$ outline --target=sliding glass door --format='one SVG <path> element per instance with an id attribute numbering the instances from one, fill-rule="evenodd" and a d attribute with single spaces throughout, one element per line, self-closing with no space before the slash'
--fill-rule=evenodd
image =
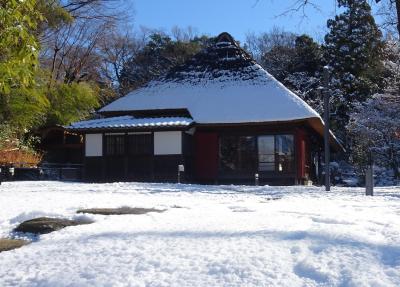
<path id="1" fill-rule="evenodd" d="M 293 135 L 276 135 L 275 138 L 275 146 L 276 160 L 277 164 L 276 167 L 276 171 L 281 172 L 294 172 L 294 140 Z"/>
<path id="2" fill-rule="evenodd" d="M 258 136 L 258 170 L 261 172 L 275 171 L 278 172 L 293 172 L 294 168 L 294 142 L 293 135 L 267 135 L 263 136 Z"/>
<path id="3" fill-rule="evenodd" d="M 268 136 L 259 136 L 258 139 L 258 170 L 261 171 L 274 171 L 275 169 L 275 138 L 272 134 Z"/>
<path id="4" fill-rule="evenodd" d="M 294 137 L 290 134 L 274 135 L 245 136 L 233 135 L 224 135 L 220 137 L 220 151 L 219 155 L 220 163 L 220 170 L 223 172 L 242 172 L 253 173 L 257 172 L 290 173 L 294 172 Z"/>
<path id="5" fill-rule="evenodd" d="M 256 165 L 257 160 L 256 145 L 255 136 L 244 136 L 228 135 L 220 137 L 220 169 L 223 171 L 235 171 L 254 172 Z"/>

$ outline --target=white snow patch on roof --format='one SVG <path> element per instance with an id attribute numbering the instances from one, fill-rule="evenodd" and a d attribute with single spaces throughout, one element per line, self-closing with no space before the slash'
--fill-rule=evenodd
<path id="1" fill-rule="evenodd" d="M 209 72 L 205 72 L 200 75 L 185 75 L 184 80 L 172 80 L 164 79 L 153 81 L 145 87 L 138 89 L 102 108 L 99 112 L 167 109 L 187 109 L 197 123 L 230 123 L 253 122 L 284 121 L 320 117 L 316 111 L 267 72 L 260 65 L 257 64 L 244 68 L 242 73 L 228 70 L 220 71 L 220 76 L 213 79 Z"/>
<path id="2" fill-rule="evenodd" d="M 187 126 L 194 122 L 192 119 L 184 117 L 170 117 L 148 118 L 136 118 L 132 116 L 118 116 L 120 117 L 115 117 L 98 119 L 76 122 L 67 127 L 69 129 L 84 129 L 107 128 L 114 128 L 151 127 L 181 126 Z"/>

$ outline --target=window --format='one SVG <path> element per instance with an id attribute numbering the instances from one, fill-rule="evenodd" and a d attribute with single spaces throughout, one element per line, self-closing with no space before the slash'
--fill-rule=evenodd
<path id="1" fill-rule="evenodd" d="M 292 172 L 294 164 L 293 160 L 294 150 L 294 142 L 293 135 L 271 135 L 267 136 L 258 136 L 258 149 L 259 171 L 267 171 L 288 172 Z"/>
<path id="2" fill-rule="evenodd" d="M 145 133 L 141 134 L 128 134 L 128 151 L 129 155 L 149 155 L 153 154 L 153 142 L 152 140 L 153 138 L 151 133 Z"/>
<path id="3" fill-rule="evenodd" d="M 102 143 L 103 138 L 102 134 L 86 134 L 85 137 L 85 155 L 86 157 L 93 156 L 102 156 L 103 154 L 103 141 Z"/>
<path id="4" fill-rule="evenodd" d="M 258 167 L 259 171 L 274 171 L 275 169 L 275 137 L 273 136 L 259 136 L 258 139 L 258 162 L 259 160 Z"/>
<path id="5" fill-rule="evenodd" d="M 106 156 L 110 156 L 123 155 L 125 152 L 125 137 L 123 134 L 119 135 L 120 134 L 116 135 L 108 134 L 109 135 L 105 135 L 105 154 Z"/>
<path id="6" fill-rule="evenodd" d="M 256 146 L 255 137 L 251 136 L 240 136 L 231 135 L 227 136 L 222 136 L 220 139 L 220 164 L 221 170 L 226 171 L 254 171 L 255 169 L 257 160 L 256 155 Z"/>
<path id="7" fill-rule="evenodd" d="M 173 155 L 182 154 L 182 132 L 180 131 L 162 131 L 158 132 L 154 132 L 154 154 L 157 155 Z"/>
<path id="8" fill-rule="evenodd" d="M 280 172 L 293 172 L 294 170 L 294 140 L 293 135 L 279 135 L 275 136 L 276 155 L 277 161 L 277 171 Z"/>
<path id="9" fill-rule="evenodd" d="M 224 135 L 220 137 L 220 167 L 221 171 L 229 171 L 270 172 L 289 173 L 294 171 L 294 139 L 293 135 L 272 135 L 250 136 Z"/>

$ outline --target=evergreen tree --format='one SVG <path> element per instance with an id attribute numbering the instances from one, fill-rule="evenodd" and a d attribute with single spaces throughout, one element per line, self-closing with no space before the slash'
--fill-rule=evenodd
<path id="1" fill-rule="evenodd" d="M 136 55 L 135 55 L 126 63 L 121 72 L 121 85 L 120 89 L 122 94 L 123 94 L 137 88 L 158 77 L 163 74 L 176 65 L 182 64 L 188 59 L 198 52 L 203 47 L 208 44 L 209 40 L 207 37 L 196 37 L 189 41 L 174 41 L 169 36 L 157 33 L 150 36 L 150 40 L 140 52 Z"/>
<path id="2" fill-rule="evenodd" d="M 284 79 L 290 74 L 290 69 L 292 65 L 292 62 L 295 56 L 295 51 L 294 47 L 282 46 L 276 46 L 264 54 L 262 58 L 262 66 L 278 80 L 284 83 Z"/>
<path id="3" fill-rule="evenodd" d="M 310 74 L 314 74 L 320 70 L 322 65 L 322 51 L 320 45 L 313 40 L 310 36 L 304 34 L 297 37 L 295 41 L 295 57 L 294 61 L 292 65 L 291 72 L 306 72 Z"/>
<path id="4" fill-rule="evenodd" d="M 292 33 L 286 32 L 278 28 L 275 28 L 267 33 L 263 33 L 257 36 L 253 34 L 248 35 L 246 41 L 246 47 L 249 51 L 260 63 L 263 67 L 278 80 L 294 92 L 319 112 L 322 112 L 322 104 L 319 89 L 321 78 L 321 71 L 324 64 L 321 46 L 308 35 L 302 35 L 298 36 Z"/>
<path id="5" fill-rule="evenodd" d="M 69 84 L 61 83 L 54 84 L 48 91 L 48 99 L 50 108 L 48 110 L 46 116 L 46 124 L 49 125 L 59 124 L 64 125 L 70 124 L 71 122 L 84 119 L 86 117 L 98 107 L 98 99 L 96 95 L 96 91 L 91 87 L 89 83 L 84 82 L 78 83 L 74 82 Z"/>
<path id="6" fill-rule="evenodd" d="M 29 86 L 33 81 L 35 69 L 38 63 L 38 55 L 39 45 L 37 37 L 33 32 L 37 27 L 39 22 L 43 20 L 42 16 L 35 6 L 37 2 L 34 0 L 20 1 L 1 1 L 0 4 L 0 94 L 5 95 L 9 93 L 11 89 L 16 87 L 21 88 Z"/>
<path id="7" fill-rule="evenodd" d="M 321 73 L 323 65 L 322 52 L 321 46 L 317 43 L 308 35 L 301 35 L 296 38 L 295 43 L 294 54 L 289 67 L 288 74 L 283 81 L 284 84 L 298 95 L 310 105 L 319 112 L 322 113 L 322 105 L 321 94 L 318 87 L 321 85 Z"/>
<path id="8" fill-rule="evenodd" d="M 352 161 L 362 174 L 367 162 L 369 153 L 372 152 L 374 160 L 374 164 L 387 172 L 378 172 L 377 179 L 382 183 L 396 184 L 396 180 L 400 180 L 400 119 L 399 115 L 400 111 L 400 49 L 399 42 L 389 38 L 385 43 L 384 55 L 385 57 L 384 63 L 385 69 L 385 91 L 381 94 L 377 94 L 362 104 L 358 104 L 350 116 L 350 120 L 347 129 L 352 139 Z"/>
<path id="9" fill-rule="evenodd" d="M 400 179 L 400 119 L 399 115 L 400 111 L 400 97 L 396 94 L 387 91 L 383 94 L 377 94 L 371 99 L 362 104 L 357 104 L 351 115 L 351 118 L 347 128 L 353 140 L 352 155 L 353 162 L 358 169 L 362 173 L 367 163 L 369 153 L 371 152 L 373 156 L 375 165 L 386 168 L 392 173 L 385 179 L 380 177 L 379 181 L 387 181 L 392 177 L 395 181 Z M 391 184 L 397 184 L 392 181 Z"/>
<path id="10" fill-rule="evenodd" d="M 332 68 L 331 91 L 334 115 L 333 122 L 333 128 L 338 136 L 345 144 L 349 149 L 349 142 L 344 128 L 349 120 L 349 115 L 355 105 L 364 102 L 375 93 L 381 91 L 383 83 L 383 76 L 384 68 L 382 63 L 383 47 L 382 36 L 371 14 L 371 9 L 366 0 L 338 0 L 339 7 L 345 8 L 344 12 L 333 19 L 328 20 L 327 26 L 331 30 L 325 37 L 325 57 L 327 64 Z"/>
<path id="11" fill-rule="evenodd" d="M 28 0 L 23 2 L 13 1 L 4 1 L 0 2 L 0 122 L 4 123 L 10 120 L 12 112 L 10 104 L 12 93 L 15 94 L 16 90 L 24 90 L 20 92 L 26 94 L 26 89 L 32 86 L 34 79 L 34 75 L 38 65 L 38 59 L 39 41 L 33 32 L 37 28 L 38 24 L 42 19 L 42 16 L 35 6 L 36 0 Z"/>
<path id="12" fill-rule="evenodd" d="M 291 70 L 295 56 L 295 40 L 297 36 L 293 33 L 287 32 L 278 28 L 274 28 L 268 33 L 261 34 L 259 38 L 260 39 L 252 40 L 258 42 L 257 44 L 258 48 L 262 53 L 260 60 L 262 66 L 279 81 L 284 82 L 284 80 L 291 72 Z"/>
<path id="13" fill-rule="evenodd" d="M 400 95 L 400 42 L 390 37 L 389 37 L 385 41 L 384 56 L 385 78 L 384 82 L 385 86 L 385 90 L 390 93 Z"/>

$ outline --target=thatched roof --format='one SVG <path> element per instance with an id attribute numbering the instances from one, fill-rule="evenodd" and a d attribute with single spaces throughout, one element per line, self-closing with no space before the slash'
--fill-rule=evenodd
<path id="1" fill-rule="evenodd" d="M 174 68 L 170 72 L 104 107 L 98 112 L 103 113 L 118 113 L 135 111 L 158 110 L 173 110 L 184 109 L 188 110 L 194 121 L 200 124 L 227 123 L 239 123 L 285 121 L 312 118 L 320 118 L 318 114 L 300 98 L 285 87 L 259 65 L 255 61 L 228 33 L 221 33 L 215 42 L 182 65 Z"/>
<path id="2" fill-rule="evenodd" d="M 240 76 L 242 80 L 250 80 L 260 78 L 257 80 L 263 80 L 264 76 L 259 74 L 259 67 L 253 58 L 244 50 L 238 44 L 229 33 L 224 32 L 219 35 L 215 43 L 197 54 L 182 65 L 174 68 L 160 80 L 163 81 L 189 82 L 196 84 L 205 80 L 218 80 L 229 81 L 231 77 L 235 77 Z"/>

